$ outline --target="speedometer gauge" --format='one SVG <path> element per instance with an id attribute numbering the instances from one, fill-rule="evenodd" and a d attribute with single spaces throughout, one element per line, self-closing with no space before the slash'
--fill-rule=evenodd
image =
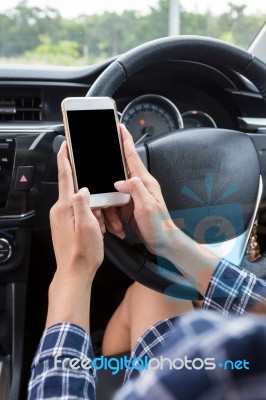
<path id="1" fill-rule="evenodd" d="M 181 115 L 176 106 L 168 99 L 162 96 L 150 94 L 152 95 L 143 95 L 133 100 L 125 109 L 121 117 L 121 121 L 128 129 L 133 136 L 135 143 L 136 144 L 152 136 L 158 135 L 162 133 L 171 131 L 183 128 L 183 123 Z"/>
<path id="2" fill-rule="evenodd" d="M 204 112 L 195 110 L 191 110 L 183 113 L 182 116 L 184 124 L 184 128 L 187 129 L 195 128 L 208 127 L 212 127 L 217 128 L 216 122 L 214 120 L 210 115 Z"/>

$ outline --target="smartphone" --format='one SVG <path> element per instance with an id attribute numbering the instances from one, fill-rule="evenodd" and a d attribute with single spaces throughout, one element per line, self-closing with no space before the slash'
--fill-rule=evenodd
<path id="1" fill-rule="evenodd" d="M 90 208 L 103 208 L 113 206 L 121 206 L 127 204 L 130 200 L 130 195 L 116 191 L 114 187 L 114 182 L 128 178 L 122 143 L 120 137 L 119 122 L 115 100 L 108 97 L 70 97 L 64 99 L 61 104 L 65 132 L 73 175 L 75 191 L 77 192 L 81 187 L 88 187 L 91 194 L 90 199 Z"/>

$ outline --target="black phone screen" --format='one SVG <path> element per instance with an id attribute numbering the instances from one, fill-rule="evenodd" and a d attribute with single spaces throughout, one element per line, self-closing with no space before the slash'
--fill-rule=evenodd
<path id="1" fill-rule="evenodd" d="M 83 110 L 67 111 L 67 114 L 77 179 L 79 189 L 87 186 L 91 194 L 104 193 L 108 193 L 116 191 L 114 187 L 114 182 L 125 179 L 125 176 L 119 142 L 114 112 L 111 108 L 101 110 Z"/>

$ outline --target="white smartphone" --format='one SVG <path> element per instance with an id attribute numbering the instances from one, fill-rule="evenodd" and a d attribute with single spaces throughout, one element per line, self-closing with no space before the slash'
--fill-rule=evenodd
<path id="1" fill-rule="evenodd" d="M 113 206 L 121 206 L 127 204 L 130 200 L 130 195 L 116 191 L 114 187 L 114 182 L 128 178 L 122 143 L 120 138 L 119 121 L 115 101 L 109 97 L 70 97 L 63 100 L 61 104 L 65 132 L 73 174 L 75 190 L 76 192 L 83 187 L 88 187 L 91 194 L 90 199 L 90 208 L 103 208 Z"/>

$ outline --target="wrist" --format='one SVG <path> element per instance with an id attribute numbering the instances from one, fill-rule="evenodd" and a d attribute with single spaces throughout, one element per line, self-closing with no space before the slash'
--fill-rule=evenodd
<path id="1" fill-rule="evenodd" d="M 184 235 L 182 231 L 181 231 L 173 222 L 171 226 L 170 224 L 166 233 L 165 232 L 164 240 L 158 255 L 167 259 L 172 262 L 176 261 L 176 259 L 180 253 L 184 251 L 185 242 L 184 241 Z"/>
<path id="2" fill-rule="evenodd" d="M 79 275 L 77 276 L 68 274 L 68 275 L 61 274 L 60 271 L 56 271 L 56 272 L 49 288 L 49 304 L 46 324 L 46 328 L 58 323 L 66 322 L 75 324 L 82 327 L 84 330 L 89 331 L 90 294 L 91 294 L 92 279 L 86 277 L 86 279 Z"/>
<path id="3" fill-rule="evenodd" d="M 213 273 L 219 262 L 219 257 L 211 251 L 202 245 L 197 243 L 177 227 L 172 233 L 172 238 L 165 247 L 163 257 L 167 259 L 175 265 L 178 269 L 197 289 L 203 296 L 205 295 L 209 282 Z"/>
<path id="4" fill-rule="evenodd" d="M 74 273 L 67 273 L 63 270 L 57 269 L 52 280 L 50 284 L 49 291 L 49 298 L 53 295 L 65 293 L 69 294 L 74 295 L 80 290 L 85 291 L 91 290 L 91 288 L 94 276 L 91 276 L 87 274 L 83 274 L 72 272 Z"/>
<path id="5" fill-rule="evenodd" d="M 98 265 L 94 265 L 88 262 L 88 259 L 84 259 L 81 257 L 75 256 L 69 260 L 65 260 L 63 257 L 60 262 L 57 259 L 57 268 L 54 277 L 57 281 L 61 280 L 65 280 L 84 281 L 84 283 L 91 284 L 94 278 L 96 272 L 98 268 Z"/>

